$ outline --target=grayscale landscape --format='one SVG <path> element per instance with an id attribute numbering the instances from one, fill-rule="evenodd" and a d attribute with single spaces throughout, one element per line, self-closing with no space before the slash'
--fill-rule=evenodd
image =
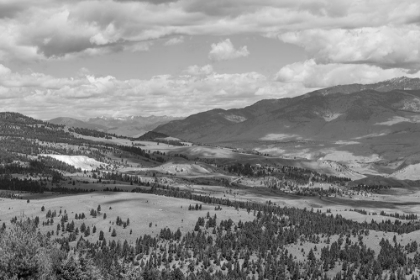
<path id="1" fill-rule="evenodd" d="M 208 2 L 196 0 L 144 1 L 43 1 L 35 3 L 0 0 L 0 203 L 0 279 L 170 279 L 199 280 L 355 279 L 418 280 L 420 273 L 420 4 L 414 1 L 242 1 Z"/>

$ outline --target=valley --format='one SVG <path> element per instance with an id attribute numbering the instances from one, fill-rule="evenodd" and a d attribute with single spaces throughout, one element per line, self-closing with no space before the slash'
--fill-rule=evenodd
<path id="1" fill-rule="evenodd" d="M 70 270 L 81 266 L 88 260 L 80 275 L 96 275 L 101 279 L 237 279 L 296 279 L 319 278 L 342 279 L 353 275 L 375 277 L 409 277 L 417 280 L 419 274 L 420 256 L 418 252 L 420 201 L 419 167 L 416 118 L 413 112 L 410 121 L 374 111 L 362 122 L 348 119 L 352 112 L 331 113 L 328 118 L 308 120 L 293 114 L 291 100 L 287 100 L 289 115 L 274 108 L 276 103 L 270 102 L 272 119 L 268 119 L 259 102 L 250 113 L 224 119 L 223 124 L 200 120 L 198 127 L 184 127 L 182 133 L 175 132 L 185 121 L 176 120 L 138 137 L 123 136 L 74 123 L 56 124 L 9 112 L 0 113 L 0 221 L 1 229 L 0 248 L 7 251 L 16 233 L 31 239 L 36 234 L 43 237 L 35 243 L 46 249 L 48 258 L 59 253 L 61 262 L 53 271 Z M 300 105 L 308 98 L 330 96 L 312 93 L 298 100 Z M 11 261 L 19 255 L 9 254 L 3 261 Z M 29 259 L 40 256 L 35 252 L 26 252 Z M 363 92 L 375 96 L 382 92 Z M 402 92 L 402 96 L 418 92 Z M 207 111 L 206 118 L 215 116 Z M 286 129 L 272 129 L 284 125 Z M 388 93 L 396 98 L 397 92 Z"/>

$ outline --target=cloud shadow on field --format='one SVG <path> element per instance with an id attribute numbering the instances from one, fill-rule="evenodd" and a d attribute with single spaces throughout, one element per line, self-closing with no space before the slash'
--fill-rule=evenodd
<path id="1" fill-rule="evenodd" d="M 141 202 L 145 203 L 149 200 L 145 198 L 133 198 L 131 199 L 117 199 L 103 203 L 103 205 L 114 204 L 122 203 L 135 202 Z"/>

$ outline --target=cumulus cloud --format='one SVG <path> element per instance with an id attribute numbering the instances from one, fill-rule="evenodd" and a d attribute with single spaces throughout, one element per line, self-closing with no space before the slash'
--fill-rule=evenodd
<path id="1" fill-rule="evenodd" d="M 343 0 L 327 1 L 321 0 L 283 1 L 263 0 L 259 1 L 245 0 L 226 0 L 222 6 L 216 1 L 191 0 L 185 1 L 165 0 L 153 1 L 149 0 L 125 1 L 100 0 L 58 1 L 49 0 L 37 1 L 35 6 L 30 0 L 24 1 L 0 1 L 0 59 L 38 60 L 43 59 L 54 59 L 82 55 L 97 55 L 127 50 L 125 46 L 138 42 L 174 36 L 199 35 L 211 35 L 228 36 L 234 34 L 255 33 L 290 40 L 302 46 L 318 35 L 328 38 L 337 38 L 335 42 L 340 41 L 340 32 L 369 28 L 364 38 L 375 37 L 374 32 L 380 30 L 383 43 L 389 45 L 389 51 L 393 51 L 396 44 L 406 45 L 407 50 L 412 46 L 416 46 L 417 33 L 408 33 L 409 30 L 418 30 L 420 3 L 414 0 L 401 1 L 385 0 L 374 0 L 364 3 Z M 322 48 L 321 42 L 316 42 L 317 46 L 308 48 L 308 52 L 315 55 L 320 59 L 346 58 L 350 54 L 321 54 L 318 49 Z M 411 59 L 399 52 L 396 55 L 389 53 L 384 64 L 398 65 L 400 55 L 403 63 L 411 65 L 418 55 Z M 326 32 L 313 35 L 304 33 L 293 35 L 293 32 L 314 30 L 321 29 Z M 372 57 L 367 56 L 368 50 L 360 58 L 375 62 L 380 55 L 379 51 Z M 241 57 L 248 53 L 245 48 L 241 48 L 235 53 Z M 168 44 L 180 42 L 182 37 L 176 37 L 169 40 Z M 350 36 L 349 43 L 353 43 L 357 34 L 343 35 Z M 380 50 L 387 53 L 387 49 L 383 46 Z M 372 38 L 368 44 L 376 45 Z M 229 47 L 225 41 L 223 47 Z"/>
<path id="2" fill-rule="evenodd" d="M 163 44 L 167 46 L 168 46 L 180 44 L 184 42 L 184 36 L 178 36 L 180 37 L 175 37 L 168 40 Z"/>
<path id="3" fill-rule="evenodd" d="M 322 30 L 324 29 L 314 29 L 297 32 L 290 32 L 280 35 L 280 39 L 285 42 L 295 44 L 304 48 L 310 56 L 314 58 L 318 63 L 366 63 L 380 66 L 384 68 L 394 67 L 413 68 L 419 68 L 420 64 L 420 27 L 411 27 L 399 28 L 384 26 L 379 28 L 362 28 L 350 30 L 344 29 Z"/>
<path id="4" fill-rule="evenodd" d="M 121 80 L 111 76 L 95 76 L 84 70 L 79 73 L 89 73 L 85 76 L 80 76 L 69 78 L 58 78 L 40 73 L 22 74 L 14 72 L 0 64 L 0 111 L 16 111 L 39 118 L 47 119 L 59 116 L 71 116 L 80 118 L 94 117 L 98 115 L 131 115 L 164 114 L 178 116 L 183 116 L 215 108 L 230 108 L 246 106 L 263 98 L 279 98 L 288 95 L 292 92 L 301 93 L 302 88 L 296 87 L 292 88 L 287 84 L 275 81 L 257 72 L 230 74 L 215 72 L 210 65 L 188 67 L 184 73 L 178 76 L 166 75 L 158 75 L 148 79 L 137 79 Z"/>
<path id="5" fill-rule="evenodd" d="M 197 76 L 198 75 L 208 75 L 212 73 L 213 73 L 213 68 L 210 64 L 201 67 L 197 65 L 195 65 L 189 66 L 185 72 L 191 75 Z M 0 70 L 1 72 L 1 68 Z"/>
<path id="6" fill-rule="evenodd" d="M 211 49 L 208 55 L 209 59 L 217 61 L 234 59 L 237 58 L 241 57 L 245 57 L 249 55 L 249 52 L 246 45 L 236 50 L 229 38 L 225 40 L 220 42 L 216 44 L 211 44 Z"/>
<path id="7" fill-rule="evenodd" d="M 65 59 L 80 59 L 86 56 L 98 56 L 118 52 L 135 52 L 152 50 L 156 39 L 166 40 L 163 44 L 167 46 L 182 43 L 187 36 L 206 35 L 227 37 L 239 34 L 259 34 L 299 46 L 307 52 L 307 61 L 287 65 L 279 70 L 274 79 L 255 72 L 232 74 L 217 73 L 211 65 L 189 67 L 178 76 L 160 75 L 147 79 L 121 80 L 111 76 L 96 76 L 83 70 L 74 78 L 59 78 L 41 73 L 19 74 L 0 64 L 0 110 L 14 110 L 45 118 L 61 115 L 76 116 L 108 115 L 110 111 L 118 110 L 118 114 L 164 113 L 174 115 L 185 115 L 218 107 L 226 108 L 246 106 L 263 98 L 277 98 L 305 93 L 310 89 L 348 83 L 369 83 L 399 76 L 418 76 L 420 65 L 420 20 L 419 16 L 420 2 L 413 0 L 400 1 L 388 0 L 353 1 L 343 0 L 326 1 L 322 0 L 283 1 L 263 0 L 225 0 L 222 5 L 217 1 L 189 0 L 119 0 L 37 1 L 35 6 L 30 0 L 21 1 L 0 0 L 0 63 L 11 66 L 16 61 L 35 61 Z M 212 62 L 250 56 L 247 46 L 234 47 L 230 39 L 212 44 L 208 57 Z"/>
<path id="8" fill-rule="evenodd" d="M 157 5 L 161 4 L 165 4 L 178 1 L 179 0 L 115 0 L 113 1 L 120 2 L 127 2 L 125 3 L 134 2 L 146 2 Z"/>
<path id="9" fill-rule="evenodd" d="M 303 62 L 299 62 L 287 65 L 281 68 L 276 75 L 276 79 L 281 82 L 288 83 L 294 83 L 301 84 L 308 89 L 321 88 L 343 84 L 360 83 L 362 84 L 378 82 L 389 79 L 402 76 L 416 77 L 420 77 L 420 72 L 411 75 L 407 70 L 399 68 L 387 69 L 383 69 L 377 66 L 362 64 L 339 64 L 335 63 L 325 64 L 318 64 L 312 59 Z"/>

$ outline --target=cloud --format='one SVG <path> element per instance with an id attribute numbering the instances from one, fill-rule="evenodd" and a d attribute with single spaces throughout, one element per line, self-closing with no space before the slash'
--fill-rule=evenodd
<path id="1" fill-rule="evenodd" d="M 3 65 L 1 63 L 0 65 L 0 76 L 5 76 L 10 74 L 11 72 L 11 70 Z"/>
<path id="2" fill-rule="evenodd" d="M 164 43 L 164 45 L 169 46 L 180 44 L 184 42 L 184 37 L 182 36 L 178 36 L 180 37 L 175 37 L 170 39 Z"/>
<path id="3" fill-rule="evenodd" d="M 177 2 L 179 0 L 115 0 L 113 1 L 125 3 L 136 2 L 146 2 L 157 5 L 161 4 L 165 4 L 173 2 Z"/>
<path id="4" fill-rule="evenodd" d="M 278 98 L 306 93 L 310 89 L 348 83 L 369 83 L 404 75 L 418 76 L 420 65 L 420 19 L 418 15 L 420 5 L 418 1 L 371 0 L 365 2 L 342 0 L 329 1 L 321 0 L 284 1 L 264 0 L 225 0 L 221 6 L 218 1 L 186 0 L 140 0 L 136 1 L 90 0 L 51 0 L 31 1 L 0 0 L 0 110 L 14 110 L 44 118 L 62 115 L 88 116 L 117 114 L 163 113 L 174 115 L 185 115 L 217 107 L 228 108 L 245 106 L 264 98 Z M 304 49 L 308 60 L 283 66 L 273 78 L 255 72 L 220 74 L 210 65 L 191 65 L 178 76 L 158 75 L 149 79 L 121 80 L 108 75 L 96 76 L 83 70 L 75 77 L 59 78 L 41 73 L 23 74 L 17 73 L 2 65 L 26 65 L 20 62 L 70 59 L 81 60 L 85 57 L 105 55 L 120 52 L 152 51 L 157 39 L 164 40 L 163 44 L 168 46 L 181 43 L 189 36 L 220 36 L 224 38 L 237 35 L 255 34 L 275 38 Z M 212 62 L 250 56 L 247 46 L 234 47 L 230 39 L 212 44 L 208 57 Z"/>
<path id="5" fill-rule="evenodd" d="M 414 27 L 396 28 L 392 27 L 385 26 L 378 28 L 362 28 L 350 30 L 344 29 L 334 29 L 330 30 L 314 29 L 297 32 L 289 32 L 279 36 L 282 41 L 303 47 L 310 57 L 314 58 L 317 63 L 365 63 L 379 66 L 383 68 L 400 67 L 410 69 L 418 69 L 420 65 L 420 27 Z"/>
<path id="6" fill-rule="evenodd" d="M 37 1 L 35 6 L 31 0 L 17 1 L 5 0 L 0 2 L 0 60 L 31 60 L 58 59 L 125 51 L 129 45 L 172 36 L 208 35 L 225 36 L 251 33 L 280 38 L 306 48 L 319 62 L 323 59 L 333 62 L 341 62 L 345 59 L 368 61 L 384 67 L 395 65 L 405 65 L 412 68 L 417 64 L 417 54 L 410 58 L 410 47 L 412 55 L 418 48 L 417 39 L 420 20 L 418 14 L 420 3 L 414 0 L 401 1 L 383 0 L 373 0 L 362 4 L 357 1 L 336 0 L 332 2 L 321 0 L 283 1 L 263 0 L 259 1 L 245 0 L 225 0 L 222 6 L 216 1 L 189 0 L 127 1 L 97 0 L 59 1 L 47 0 Z M 362 29 L 367 32 L 364 36 L 368 43 L 364 45 L 362 38 L 355 45 L 365 47 L 366 52 L 358 58 L 349 53 L 322 53 L 324 46 L 320 40 L 310 41 L 318 35 L 327 39 L 326 47 L 332 46 L 344 36 L 349 44 L 356 42 L 356 33 Z M 379 40 L 385 43 L 369 57 L 369 49 L 374 50 L 377 44 L 374 40 L 376 30 L 381 34 Z M 389 53 L 382 62 L 380 58 L 381 53 L 388 53 L 385 45 L 389 46 Z M 241 47 L 236 54 L 244 56 L 248 51 Z M 406 46 L 404 51 L 394 51 L 397 45 Z M 177 37 L 168 41 L 174 43 L 182 39 Z M 314 32 L 319 29 L 325 32 Z"/>
<path id="7" fill-rule="evenodd" d="M 94 76 L 86 70 L 80 70 L 78 76 L 69 78 L 58 78 L 40 73 L 22 74 L 14 72 L 0 64 L 0 111 L 17 111 L 35 117 L 45 119 L 61 116 L 70 116 L 82 118 L 93 117 L 100 115 L 135 115 L 164 114 L 178 116 L 185 116 L 206 110 L 217 108 L 229 108 L 244 107 L 263 98 L 280 98 L 285 95 L 290 96 L 292 92 L 299 94 L 302 89 L 299 85 L 293 86 L 276 81 L 256 72 L 237 73 L 229 74 L 215 72 L 210 65 L 188 67 L 185 72 L 178 76 L 166 75 L 158 75 L 148 79 L 137 79 L 121 80 L 111 76 Z"/>
<path id="8" fill-rule="evenodd" d="M 195 76 L 204 75 L 208 75 L 214 72 L 212 66 L 208 64 L 202 67 L 195 65 L 189 66 L 185 72 L 191 75 Z M 1 72 L 1 68 L 0 70 Z"/>
<path id="9" fill-rule="evenodd" d="M 276 75 L 276 80 L 285 83 L 295 83 L 300 84 L 309 89 L 329 87 L 342 84 L 360 83 L 364 84 L 369 83 L 373 83 L 401 76 L 420 77 L 420 72 L 411 75 L 408 70 L 399 68 L 389 69 L 383 69 L 377 66 L 362 64 L 340 64 L 336 63 L 324 64 L 317 64 L 315 60 L 311 59 L 303 62 L 299 62 L 287 65 L 281 68 Z"/>
<path id="10" fill-rule="evenodd" d="M 12 18 L 16 16 L 17 14 L 25 9 L 25 4 L 17 1 L 13 1 L 7 2 L 9 1 L 3 1 L 5 2 L 0 2 L 0 19 L 5 18 Z"/>
<path id="11" fill-rule="evenodd" d="M 241 57 L 246 57 L 249 55 L 249 51 L 247 50 L 247 46 L 244 46 L 238 49 L 235 49 L 230 39 L 226 39 L 226 40 L 220 42 L 216 44 L 211 44 L 211 49 L 208 56 L 210 60 L 218 61 L 225 60 L 229 60 Z"/>

